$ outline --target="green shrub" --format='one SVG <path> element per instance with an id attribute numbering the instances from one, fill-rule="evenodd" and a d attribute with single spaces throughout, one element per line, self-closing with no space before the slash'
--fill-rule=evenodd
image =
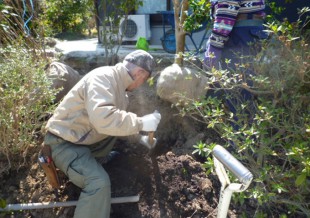
<path id="1" fill-rule="evenodd" d="M 42 43 L 40 36 L 44 35 L 43 34 L 43 27 L 42 23 L 38 18 L 37 14 L 41 14 L 35 3 L 35 8 L 33 11 L 28 1 L 26 4 L 27 9 L 25 9 L 23 5 L 20 1 L 16 0 L 6 0 L 0 3 L 0 46 L 14 45 L 20 44 L 29 49 L 30 48 L 38 50 L 42 49 Z M 24 17 L 23 16 L 24 11 L 28 15 Z M 26 24 L 27 19 L 30 19 L 27 23 Z M 32 15 L 31 20 L 30 18 L 31 14 Z"/>
<path id="2" fill-rule="evenodd" d="M 10 44 L 13 42 L 19 41 L 23 36 L 24 35 L 22 22 L 19 19 L 19 17 L 14 10 L 14 8 L 10 5 L 2 3 L 0 3 L 0 45 L 3 44 Z"/>
<path id="3" fill-rule="evenodd" d="M 183 115 L 187 115 L 203 122 L 209 128 L 216 130 L 222 139 L 226 141 L 226 147 L 231 146 L 232 153 L 254 174 L 254 181 L 248 190 L 244 194 L 234 194 L 234 202 L 241 204 L 248 198 L 256 199 L 257 214 L 272 216 L 277 216 L 278 213 L 282 214 L 300 216 L 310 216 L 310 178 L 310 84 L 310 51 L 308 43 L 310 34 L 303 30 L 302 36 L 300 26 L 292 26 L 287 23 L 278 23 L 274 22 L 267 25 L 273 39 L 266 41 L 263 45 L 263 49 L 254 60 L 253 66 L 257 76 L 253 76 L 254 86 L 248 87 L 242 80 L 242 73 L 249 65 L 245 63 L 238 66 L 235 72 L 213 70 L 210 76 L 210 83 L 217 83 L 215 91 L 229 90 L 229 94 L 224 95 L 225 99 L 239 99 L 241 87 L 253 93 L 257 97 L 254 101 L 255 110 L 253 110 L 253 102 L 244 102 L 236 107 L 238 120 L 233 119 L 233 115 L 227 108 L 225 102 L 222 98 L 210 97 L 204 98 L 200 101 L 189 101 L 176 105 Z M 200 142 L 195 146 L 196 152 L 207 158 L 207 154 L 215 144 L 208 145 Z M 210 168 L 210 159 L 205 159 L 205 166 Z M 232 123 L 236 124 L 241 128 L 237 130 L 232 127 Z M 213 171 L 209 169 L 209 173 Z"/>
<path id="4" fill-rule="evenodd" d="M 50 87 L 51 82 L 47 78 L 45 74 L 44 69 L 46 62 L 25 49 L 9 47 L 5 49 L 0 49 L 0 66 L 1 70 L 0 79 L 0 103 L 1 107 L 0 120 L 0 146 L 1 164 L 0 175 L 11 168 L 19 167 L 19 165 L 24 163 L 29 148 L 36 146 L 40 135 L 41 126 L 43 121 L 40 117 L 45 113 L 51 110 L 53 100 L 56 93 Z"/>
<path id="5" fill-rule="evenodd" d="M 49 0 L 47 1 L 43 1 L 41 5 L 43 11 L 42 18 L 43 22 L 46 26 L 47 34 L 57 34 L 65 32 L 81 33 L 87 28 L 89 20 L 94 17 L 95 13 L 94 12 L 94 5 L 92 0 L 78 0 L 80 1 L 72 0 Z"/>

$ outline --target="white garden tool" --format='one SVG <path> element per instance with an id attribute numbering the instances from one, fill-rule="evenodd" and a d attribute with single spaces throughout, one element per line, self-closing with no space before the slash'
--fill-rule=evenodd
<path id="1" fill-rule="evenodd" d="M 233 192 L 242 192 L 246 190 L 250 184 L 253 178 L 253 176 L 251 172 L 224 148 L 220 145 L 216 145 L 212 151 L 214 159 L 215 171 L 218 176 L 222 186 L 221 187 L 220 198 L 218 208 L 217 218 L 226 218 L 227 216 L 229 206 L 231 198 Z M 235 176 L 236 176 L 241 183 L 231 183 L 228 177 L 225 167 Z"/>

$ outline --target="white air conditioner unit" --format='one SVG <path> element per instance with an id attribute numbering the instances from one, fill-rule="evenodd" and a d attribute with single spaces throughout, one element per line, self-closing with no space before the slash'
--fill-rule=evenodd
<path id="1" fill-rule="evenodd" d="M 120 34 L 123 35 L 123 41 L 137 41 L 139 37 L 143 37 L 147 39 L 145 40 L 150 40 L 151 36 L 150 23 L 150 16 L 148 15 L 128 15 L 128 19 L 126 21 L 123 17 L 120 22 Z"/>

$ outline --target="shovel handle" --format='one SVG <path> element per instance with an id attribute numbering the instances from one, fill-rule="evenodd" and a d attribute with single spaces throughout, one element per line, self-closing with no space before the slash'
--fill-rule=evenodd
<path id="1" fill-rule="evenodd" d="M 149 140 L 149 142 L 152 146 L 154 143 L 154 138 L 153 140 L 154 136 L 154 132 L 152 131 L 153 132 L 149 132 L 148 134 Z"/>

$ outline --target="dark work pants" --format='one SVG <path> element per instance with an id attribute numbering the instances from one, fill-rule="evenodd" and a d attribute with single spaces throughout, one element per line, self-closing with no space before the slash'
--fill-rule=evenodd
<path id="1" fill-rule="evenodd" d="M 232 31 L 226 44 L 222 52 L 221 65 L 222 69 L 228 69 L 232 74 L 236 71 L 241 72 L 236 68 L 236 64 L 247 63 L 248 68 L 243 71 L 243 83 L 246 83 L 249 87 L 253 86 L 253 82 L 250 76 L 255 74 L 252 68 L 252 64 L 254 60 L 254 58 L 260 50 L 259 41 L 267 38 L 267 34 L 263 30 L 263 26 L 262 25 L 258 26 L 235 26 Z M 225 99 L 226 105 L 229 109 L 234 115 L 234 120 L 238 121 L 237 111 L 237 107 L 244 103 L 249 103 L 249 108 L 241 113 L 246 113 L 251 123 L 250 113 L 251 114 L 255 113 L 255 108 L 253 102 L 254 96 L 248 91 L 241 88 L 237 91 L 239 92 L 239 96 L 235 98 L 235 94 L 230 97 L 227 96 L 231 94 L 231 92 L 226 90 L 223 92 L 212 92 L 207 93 L 208 95 L 215 96 Z M 236 124 L 232 123 L 233 128 L 237 131 L 240 127 Z M 226 59 L 230 60 L 230 62 L 226 63 Z"/>

